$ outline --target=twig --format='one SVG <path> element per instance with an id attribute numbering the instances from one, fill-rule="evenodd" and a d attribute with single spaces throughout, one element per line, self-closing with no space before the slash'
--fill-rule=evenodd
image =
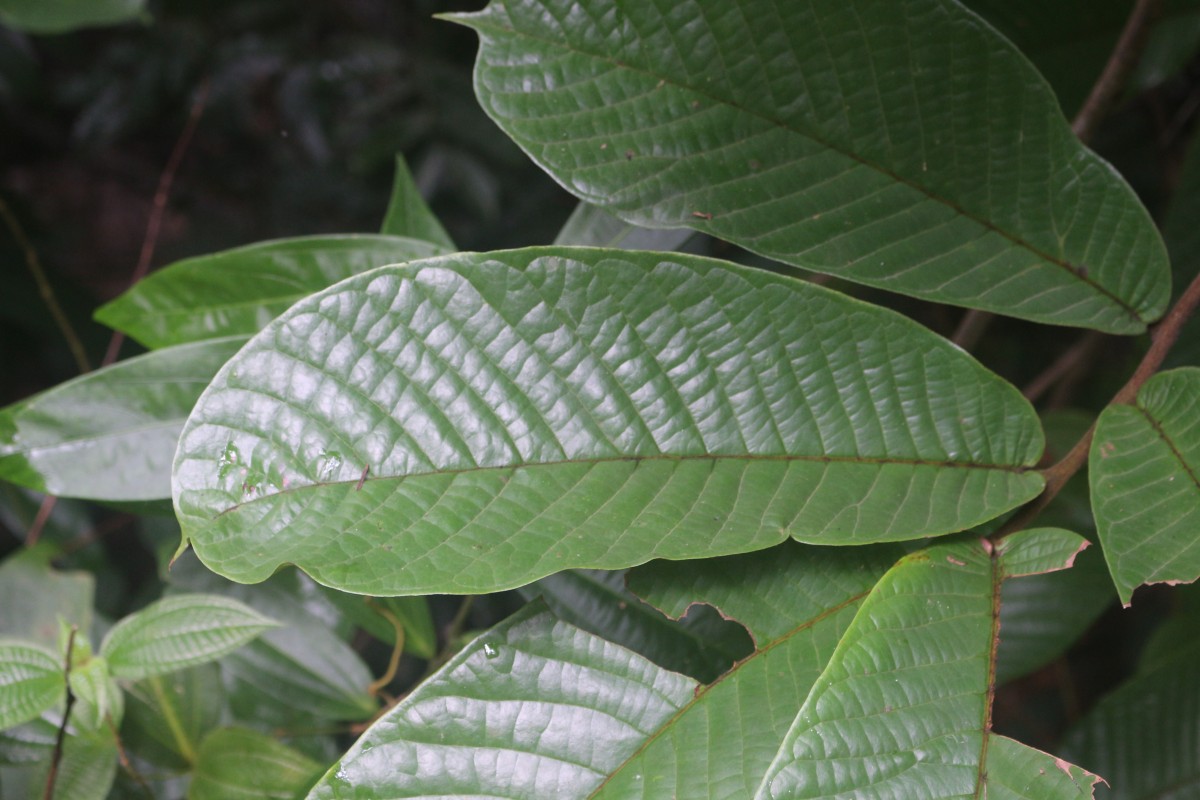
<path id="1" fill-rule="evenodd" d="M 1096 331 L 1090 331 L 1082 336 L 1055 361 L 1029 383 L 1022 393 L 1031 403 L 1035 402 L 1058 381 L 1073 372 L 1088 359 L 1102 340 L 1102 334 Z"/>
<path id="2" fill-rule="evenodd" d="M 130 280 L 130 286 L 134 285 L 147 274 L 159 238 L 162 221 L 176 174 L 203 113 L 209 91 L 209 84 L 206 78 L 199 86 L 185 125 L 160 176 L 137 264 Z M 106 366 L 115 362 L 125 337 L 121 331 L 115 331 L 110 339 L 102 364 Z"/>
<path id="3" fill-rule="evenodd" d="M 154 793 L 144 776 L 134 768 L 129 759 L 119 732 L 110 715 L 105 717 L 107 724 L 116 744 L 119 763 L 126 773 L 139 787 L 144 795 L 152 800 L 154 800 Z"/>
<path id="4" fill-rule="evenodd" d="M 57 502 L 57 497 L 53 495 L 45 495 L 42 500 L 37 513 L 25 536 L 25 546 L 30 549 L 37 544 Z"/>
<path id="5" fill-rule="evenodd" d="M 65 339 L 80 372 L 90 372 L 90 364 L 83 345 L 61 307 L 43 269 L 35 249 L 4 199 L 0 196 L 0 214 L 23 252 L 26 264 L 37 286 L 40 295 Z"/>
<path id="6" fill-rule="evenodd" d="M 1200 302 L 1200 275 L 1197 275 L 1167 314 L 1151 331 L 1151 346 L 1128 381 L 1113 397 L 1109 405 L 1131 404 L 1142 385 L 1157 372 L 1171 348 L 1178 339 L 1184 325 Z M 1095 421 L 1085 434 L 1060 461 L 1042 471 L 1046 487 L 1039 496 L 1027 504 L 988 538 L 995 541 L 1024 528 L 1037 517 L 1086 462 L 1096 426 Z"/>
<path id="7" fill-rule="evenodd" d="M 1090 140 L 1101 119 L 1107 114 L 1114 100 L 1124 87 L 1130 75 L 1137 64 L 1147 41 L 1149 28 L 1158 14 L 1161 4 L 1160 0 L 1138 0 L 1106 65 L 1072 124 L 1072 128 L 1078 138 L 1086 143 Z"/>
<path id="8" fill-rule="evenodd" d="M 65 650 L 64 681 L 66 692 L 66 702 L 64 711 L 58 731 L 50 765 L 47 775 L 46 784 L 43 796 L 44 800 L 52 800 L 59 768 L 63 754 L 66 731 L 71 711 L 75 702 L 75 697 L 70 685 L 71 662 L 74 642 L 79 628 L 75 625 L 71 625 Z"/>
<path id="9" fill-rule="evenodd" d="M 994 314 L 978 309 L 970 309 L 965 313 L 953 335 L 951 341 L 966 351 L 971 351 L 982 337 L 994 318 Z"/>

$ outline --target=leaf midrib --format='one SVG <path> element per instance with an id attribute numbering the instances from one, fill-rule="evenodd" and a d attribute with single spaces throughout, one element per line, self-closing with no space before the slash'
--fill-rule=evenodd
<path id="1" fill-rule="evenodd" d="M 377 475 L 368 471 L 367 476 L 334 481 L 315 482 L 291 486 L 241 502 L 231 504 L 212 517 L 214 519 L 254 504 L 271 500 L 279 496 L 340 485 L 364 485 L 381 480 L 400 482 L 414 478 L 487 472 L 517 471 L 523 469 L 577 465 L 595 465 L 626 462 L 665 461 L 687 462 L 692 461 L 737 461 L 790 463 L 794 462 L 891 466 L 903 466 L 994 471 L 1020 475 L 1038 471 L 1034 467 L 1023 465 L 999 464 L 877 457 L 737 454 L 733 455 L 705 454 L 693 455 L 656 454 L 579 459 L 442 469 L 436 469 L 399 475 Z"/>
<path id="2" fill-rule="evenodd" d="M 1004 238 L 1045 262 L 1059 267 L 1073 278 L 1107 299 L 1142 326 L 1148 324 L 1139 311 L 1104 286 L 1081 274 L 1068 262 L 1043 251 L 1024 239 L 966 210 L 956 203 L 937 194 L 932 190 L 906 179 L 889 169 L 865 157 L 838 146 L 811 132 L 803 131 L 781 120 L 749 109 L 733 101 L 677 81 L 669 76 L 659 75 L 645 68 L 580 48 L 566 46 L 559 42 L 500 25 L 488 24 L 478 13 L 451 17 L 453 21 L 469 18 L 469 26 L 478 30 L 489 29 L 495 32 L 505 32 L 534 41 L 546 46 L 555 47 L 569 54 L 576 54 L 602 61 L 617 69 L 623 69 L 663 81 L 668 85 L 690 92 L 759 119 L 778 128 L 811 140 L 822 146 L 918 192 L 930 199 L 949 208 L 958 215 Z M 825 268 L 810 267 L 825 272 Z"/>

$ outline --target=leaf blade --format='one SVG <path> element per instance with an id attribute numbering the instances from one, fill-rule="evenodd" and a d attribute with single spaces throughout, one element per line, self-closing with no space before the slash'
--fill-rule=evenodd
<path id="1" fill-rule="evenodd" d="M 1024 398 L 959 350 L 901 317 L 802 282 L 693 256 L 566 248 L 533 248 L 497 254 L 462 254 L 378 270 L 343 283 L 294 306 L 222 369 L 187 424 L 175 465 L 175 501 L 185 536 L 208 566 L 238 581 L 257 581 L 288 561 L 335 588 L 375 595 L 494 591 L 570 567 L 623 568 L 654 557 L 685 558 L 753 550 L 791 537 L 816 543 L 861 543 L 961 530 L 1031 498 L 1043 483 L 1032 467 L 1043 445 L 1040 427 Z"/>
<path id="2" fill-rule="evenodd" d="M 119 297 L 96 310 L 95 320 L 125 333 L 150 349 L 226 336 L 251 335 L 294 302 L 347 277 L 378 266 L 432 256 L 444 251 L 440 246 L 420 240 L 384 235 L 351 234 L 303 237 L 267 241 L 176 262 L 148 276 Z"/>
<path id="3" fill-rule="evenodd" d="M 1147 213 L 1114 171 L 1075 140 L 1048 86 L 1012 45 L 955 2 L 869 0 L 818 7 L 766 1 L 694 3 L 687 21 L 651 4 L 526 0 L 492 4 L 482 12 L 448 17 L 476 29 L 482 39 L 475 86 L 482 106 L 504 131 L 569 191 L 638 225 L 698 229 L 786 263 L 933 300 L 1054 323 L 1134 334 L 1163 312 L 1169 291 L 1165 251 Z M 949 93 L 966 76 L 980 76 L 984 90 Z M 1100 215 L 1118 226 L 1099 235 L 1082 221 Z"/>
<path id="4" fill-rule="evenodd" d="M 44 711 L 52 707 L 65 695 L 65 681 L 63 666 L 52 652 L 41 646 L 14 640 L 0 640 L 0 729 L 9 728 L 36 718 Z"/>

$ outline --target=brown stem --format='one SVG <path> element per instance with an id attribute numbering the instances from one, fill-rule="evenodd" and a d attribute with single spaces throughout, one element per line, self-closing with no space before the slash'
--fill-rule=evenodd
<path id="1" fill-rule="evenodd" d="M 990 312 L 974 309 L 970 309 L 965 313 L 951 339 L 956 344 L 965 350 L 972 351 L 993 320 L 995 315 Z"/>
<path id="2" fill-rule="evenodd" d="M 59 726 L 48 772 L 43 796 L 44 800 L 52 800 L 60 764 L 63 754 L 66 731 L 71 711 L 75 702 L 75 697 L 69 682 L 74 641 L 78 630 L 77 626 L 72 625 L 69 634 L 66 647 L 64 671 L 64 682 L 66 690 L 66 703 L 61 722 Z"/>
<path id="3" fill-rule="evenodd" d="M 1128 381 L 1113 397 L 1109 405 L 1132 404 L 1140 387 L 1155 374 L 1178 339 L 1184 325 L 1200 302 L 1200 275 L 1197 276 L 1166 315 L 1150 332 L 1151 346 Z M 989 537 L 994 540 L 1023 529 L 1038 516 L 1086 462 L 1096 427 L 1094 422 L 1086 433 L 1060 461 L 1042 471 L 1046 487 L 1039 496 L 1019 510 L 1016 514 Z"/>
<path id="4" fill-rule="evenodd" d="M 1072 129 L 1080 140 L 1086 142 L 1090 141 L 1100 121 L 1108 112 L 1113 102 L 1124 87 L 1130 75 L 1137 64 L 1147 41 L 1149 28 L 1158 14 L 1162 0 L 1138 0 L 1128 19 L 1115 47 L 1099 78 L 1072 123 Z"/>
<path id="5" fill-rule="evenodd" d="M 37 513 L 25 536 L 25 546 L 30 549 L 37 544 L 57 502 L 57 497 L 50 495 L 45 495 L 42 500 Z"/>
<path id="6" fill-rule="evenodd" d="M 90 372 L 90 364 L 82 344 L 59 303 L 32 244 L 4 199 L 0 196 L 0 214 L 23 253 L 26 264 L 37 286 L 40 295 L 60 331 L 64 337 L 80 372 Z"/>
<path id="7" fill-rule="evenodd" d="M 190 110 L 188 119 L 175 145 L 161 174 L 153 200 L 152 207 L 137 264 L 130 280 L 131 287 L 147 274 L 159 237 L 163 219 L 175 176 L 190 143 L 206 104 L 209 90 L 208 80 L 204 80 L 198 89 Z M 125 337 L 121 331 L 115 331 L 110 339 L 102 364 L 106 366 L 115 362 Z"/>
<path id="8" fill-rule="evenodd" d="M 1102 333 L 1090 331 L 1082 336 L 1055 361 L 1026 386 L 1022 393 L 1031 403 L 1035 402 L 1059 380 L 1074 372 L 1077 367 L 1087 361 L 1102 339 Z"/>

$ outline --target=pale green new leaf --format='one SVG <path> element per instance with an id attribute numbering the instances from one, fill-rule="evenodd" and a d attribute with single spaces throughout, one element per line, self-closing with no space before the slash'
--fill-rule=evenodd
<path id="1" fill-rule="evenodd" d="M 294 302 L 347 277 L 384 264 L 404 262 L 445 252 L 444 248 L 429 242 L 403 237 L 361 234 L 302 237 L 264 242 L 179 261 L 153 273 L 95 312 L 96 320 L 125 333 L 151 349 L 218 337 L 253 334 Z"/>
<path id="2" fill-rule="evenodd" d="M 99 651 L 108 661 L 112 676 L 123 679 L 138 679 L 161 674 L 211 661 L 235 650 L 279 624 L 237 601 L 219 596 L 194 594 L 173 596 L 160 600 L 122 620 L 109 631 Z"/>
<path id="3" fill-rule="evenodd" d="M 537 248 L 493 254 L 462 254 L 374 270 L 300 302 L 268 327 L 221 370 L 187 422 L 174 468 L 175 505 L 184 535 L 208 567 L 237 581 L 259 581 L 292 562 L 326 585 L 367 594 L 483 592 L 518 586 L 567 567 L 622 569 L 654 558 L 695 558 L 761 549 L 790 537 L 814 543 L 858 544 L 942 534 L 976 525 L 1032 498 L 1044 484 L 1034 469 L 1043 439 L 1030 406 L 1016 391 L 951 344 L 902 317 L 801 281 L 694 256 L 576 248 Z"/>
<path id="4" fill-rule="evenodd" d="M 110 674 L 106 660 L 102 657 L 88 656 L 81 662 L 73 664 L 67 681 L 76 700 L 71 717 L 72 722 L 82 730 L 97 731 L 108 722 L 117 727 L 121 724 L 124 712 L 124 695 Z"/>
<path id="5" fill-rule="evenodd" d="M 1189 583 L 1200 577 L 1200 426 L 1200 368 L 1183 368 L 1158 374 L 1142 385 L 1133 405 L 1113 405 L 1105 409 L 1098 421 L 1089 456 L 1089 478 L 1098 532 L 1121 602 L 1128 606 L 1135 588 L 1146 583 Z"/>
<path id="6" fill-rule="evenodd" d="M 1115 170 L 1081 145 L 1063 117 L 1051 89 L 1013 45 L 954 0 L 697 0 L 687 3 L 608 0 L 495 0 L 484 11 L 451 17 L 476 29 L 482 41 L 474 81 L 482 107 L 534 160 L 574 194 L 636 224 L 652 227 L 691 227 L 786 263 L 939 302 L 963 305 L 1045 322 L 1135 334 L 1163 312 L 1170 292 L 1166 251 L 1147 212 Z"/>
<path id="7" fill-rule="evenodd" d="M 902 559 L 871 591 L 804 703 L 755 796 L 759 798 L 817 798 L 839 800 L 868 797 L 973 798 L 985 796 L 993 783 L 1011 788 L 1030 783 L 1038 774 L 1039 758 L 1025 757 L 999 759 L 993 767 L 990 726 L 1002 561 L 978 539 L 936 544 Z M 1058 538 L 1055 531 L 1027 531 L 1012 535 L 1014 549 L 1039 548 Z M 1090 778 L 1085 793 L 1043 792 L 1038 798 L 1090 796 Z M 1002 760 L 1006 772 L 992 775 Z"/>
<path id="8" fill-rule="evenodd" d="M 138 356 L 83 375 L 0 411 L 0 479 L 54 495 L 113 501 L 161 500 L 170 496 L 170 466 L 181 429 L 197 398 L 219 369 L 247 340 L 242 336 L 182 345 Z"/>
<path id="9" fill-rule="evenodd" d="M 312 759 L 264 734 L 241 728 L 221 728 L 208 735 L 201 745 L 187 800 L 292 800 L 310 788 L 321 774 L 323 767 Z"/>
<path id="10" fill-rule="evenodd" d="M 533 603 L 476 640 L 374 724 L 309 793 L 312 800 L 339 798 L 502 797 L 574 798 L 586 796 L 691 699 L 698 684 L 686 677 L 665 671 L 625 649 L 606 642 L 556 619 L 541 603 Z"/>
<path id="11" fill-rule="evenodd" d="M 451 252 L 458 249 L 440 222 L 425 202 L 402 155 L 398 154 L 395 159 L 396 167 L 391 197 L 380 232 L 385 235 L 406 237 L 431 243 Z"/>
<path id="12" fill-rule="evenodd" d="M 53 652 L 39 645 L 7 639 L 0 641 L 0 729 L 9 728 L 34 719 L 61 700 L 65 692 L 64 664 Z"/>
<path id="13" fill-rule="evenodd" d="M 677 249 L 696 235 L 694 231 L 687 229 L 649 229 L 630 224 L 600 207 L 586 202 L 580 202 L 556 237 L 554 245 L 609 247 L 632 250 L 645 250 L 668 251 Z"/>
<path id="14" fill-rule="evenodd" d="M 1005 578 L 1011 578 L 1043 574 L 1071 568 L 1077 556 L 1090 546 L 1089 542 L 1078 534 L 1060 528 L 1039 528 L 1026 530 L 1022 536 L 1010 536 L 1003 539 L 995 546 L 1001 562 L 1000 570 Z"/>

